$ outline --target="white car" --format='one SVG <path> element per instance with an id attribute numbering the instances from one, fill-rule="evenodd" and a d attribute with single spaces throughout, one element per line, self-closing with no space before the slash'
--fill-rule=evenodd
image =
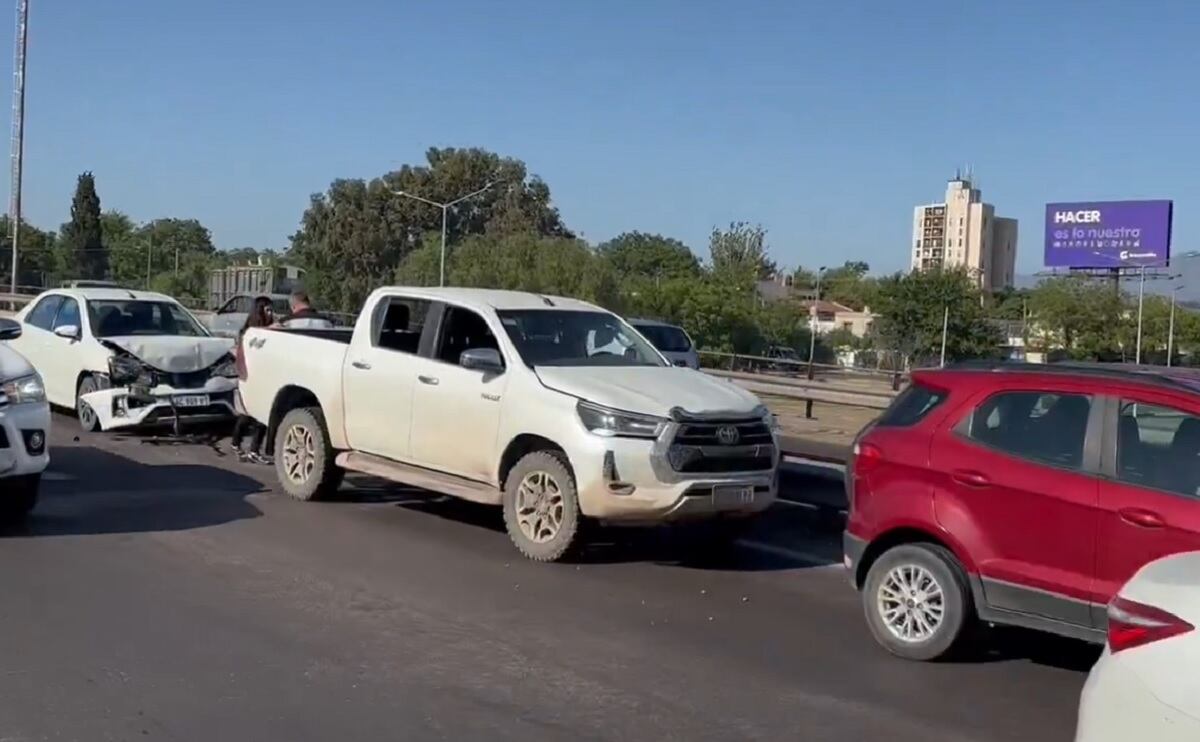
<path id="1" fill-rule="evenodd" d="M 300 500 L 318 499 L 334 492 L 344 470 L 354 470 L 502 507 L 510 536 L 522 554 L 539 561 L 556 561 L 580 544 L 584 518 L 642 524 L 702 519 L 720 527 L 703 529 L 720 539 L 729 538 L 747 518 L 765 510 L 775 501 L 779 455 L 773 417 L 753 394 L 725 380 L 672 365 L 624 321 L 602 308 L 572 299 L 508 291 L 396 287 L 374 291 L 352 330 L 250 329 L 243 341 L 247 374 L 241 393 L 248 413 L 267 425 L 275 445 L 277 474 L 284 490 Z"/>
<path id="2" fill-rule="evenodd" d="M 85 431 L 106 430 L 154 424 L 174 424 L 232 417 L 237 372 L 233 358 L 233 339 L 215 338 L 177 301 L 161 294 L 112 288 L 73 288 L 47 291 L 34 299 L 16 316 L 24 332 L 12 344 L 40 370 L 50 404 L 74 408 Z"/>
<path id="3" fill-rule="evenodd" d="M 1126 742 L 1131 739 L 1158 742 L 1195 742 L 1200 736 L 1200 644 L 1200 552 L 1188 552 L 1162 558 L 1145 565 L 1128 581 L 1108 607 L 1108 646 L 1090 674 L 1082 694 L 1076 738 L 1076 742 Z M 1169 530 L 1162 533 L 1162 538 L 1170 538 Z"/>
<path id="4" fill-rule="evenodd" d="M 42 380 L 28 360 L 7 346 L 22 333 L 20 323 L 7 319 L 0 319 L 0 520 L 10 523 L 24 518 L 36 505 L 41 477 L 49 462 L 48 445 L 51 422 L 49 406 L 46 401 Z"/>

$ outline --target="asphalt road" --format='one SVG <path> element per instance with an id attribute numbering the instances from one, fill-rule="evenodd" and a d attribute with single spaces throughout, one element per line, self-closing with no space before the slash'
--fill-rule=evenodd
<path id="1" fill-rule="evenodd" d="M 839 565 L 837 508 L 781 504 L 731 559 L 691 562 L 669 532 L 611 533 L 578 564 L 538 565 L 517 557 L 493 511 L 370 482 L 355 482 L 342 502 L 296 504 L 272 490 L 272 471 L 235 462 L 203 444 L 172 445 L 127 438 L 85 436 L 76 443 L 72 420 L 59 417 L 44 500 L 29 525 L 0 539 L 0 740 L 187 740 L 323 742 L 330 740 L 854 740 L 1069 740 L 1078 696 L 1094 650 L 1069 642 L 1017 633 L 994 635 L 975 661 L 925 666 L 892 659 L 874 646 Z M 786 495 L 800 502 L 837 503 L 837 473 L 816 469 L 791 473 Z"/>

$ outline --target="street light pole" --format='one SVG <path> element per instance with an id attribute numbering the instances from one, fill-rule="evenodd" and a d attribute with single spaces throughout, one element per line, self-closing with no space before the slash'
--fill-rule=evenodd
<path id="1" fill-rule="evenodd" d="M 1138 302 L 1138 316 L 1135 361 L 1136 366 L 1141 364 L 1142 333 L 1143 329 L 1143 312 L 1144 298 L 1145 276 L 1145 266 L 1140 267 L 1139 293 Z"/>
<path id="2" fill-rule="evenodd" d="M 816 294 L 810 315 L 810 349 L 808 363 L 807 378 L 811 380 L 815 375 L 814 365 L 815 347 L 815 342 L 818 326 L 821 281 L 824 271 L 827 269 L 823 266 L 818 269 L 816 280 Z"/>
<path id="3" fill-rule="evenodd" d="M 1183 285 L 1177 285 L 1172 288 L 1169 321 L 1168 343 L 1166 364 L 1168 367 L 1172 366 L 1173 344 L 1173 338 L 1175 322 L 1175 315 L 1177 296 L 1178 291 Z"/>
<path id="4" fill-rule="evenodd" d="M 441 246 L 439 280 L 439 286 L 445 287 L 445 275 L 448 213 L 449 208 L 483 193 L 497 184 L 493 181 L 487 183 L 484 187 L 446 203 L 441 203 L 403 191 L 390 191 L 394 195 L 409 198 L 441 209 L 442 213 Z"/>

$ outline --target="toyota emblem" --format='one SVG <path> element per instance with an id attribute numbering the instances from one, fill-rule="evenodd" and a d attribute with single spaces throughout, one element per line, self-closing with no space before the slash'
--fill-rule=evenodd
<path id="1" fill-rule="evenodd" d="M 716 436 L 719 443 L 728 446 L 736 445 L 740 439 L 740 433 L 737 427 L 729 425 L 722 426 L 717 429 Z"/>

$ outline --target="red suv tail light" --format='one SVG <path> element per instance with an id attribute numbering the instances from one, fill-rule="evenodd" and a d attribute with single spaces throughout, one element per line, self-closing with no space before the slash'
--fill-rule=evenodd
<path id="1" fill-rule="evenodd" d="M 853 452 L 854 460 L 853 464 L 855 473 L 867 473 L 883 461 L 883 452 L 879 447 L 873 444 L 861 441 L 854 444 Z"/>
<path id="2" fill-rule="evenodd" d="M 1187 633 L 1195 629 L 1191 624 L 1164 610 L 1119 597 L 1115 597 L 1108 607 L 1108 645 L 1111 652 L 1115 653 Z"/>

